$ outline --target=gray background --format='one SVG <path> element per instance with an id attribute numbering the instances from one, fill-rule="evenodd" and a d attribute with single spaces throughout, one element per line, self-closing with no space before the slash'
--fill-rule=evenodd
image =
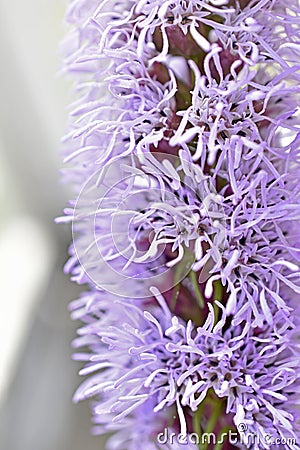
<path id="1" fill-rule="evenodd" d="M 66 121 L 66 106 L 70 98 L 68 81 L 55 76 L 59 65 L 58 44 L 65 31 L 63 22 L 65 0 L 0 0 L 0 232 L 0 450 L 90 450 L 103 448 L 103 439 L 89 435 L 90 421 L 88 404 L 72 405 L 72 395 L 80 380 L 76 374 L 80 366 L 71 360 L 72 350 L 70 344 L 75 335 L 76 324 L 71 322 L 67 308 L 68 302 L 79 294 L 79 289 L 62 274 L 62 267 L 67 257 L 67 247 L 71 237 L 67 227 L 54 225 L 53 218 L 60 214 L 68 196 L 66 188 L 59 183 L 59 143 Z"/>

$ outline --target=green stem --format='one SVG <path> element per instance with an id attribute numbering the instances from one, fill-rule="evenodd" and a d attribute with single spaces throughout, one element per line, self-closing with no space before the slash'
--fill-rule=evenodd
<path id="1" fill-rule="evenodd" d="M 179 294 L 180 287 L 180 283 L 177 283 L 174 287 L 173 289 L 171 302 L 170 305 L 170 310 L 174 312 L 177 302 L 177 301 Z"/>
<path id="2" fill-rule="evenodd" d="M 196 273 L 192 270 L 191 270 L 189 275 L 191 280 L 192 281 L 196 296 L 196 298 L 201 309 L 204 308 L 205 305 L 203 297 L 199 287 L 198 281 Z"/>
<path id="3" fill-rule="evenodd" d="M 171 300 L 170 307 L 171 311 L 174 311 L 176 306 L 179 294 L 180 288 L 180 284 L 182 277 L 182 273 L 186 258 L 186 254 L 185 256 L 181 262 L 182 263 L 177 264 L 175 268 L 174 279 L 174 286 L 172 294 L 172 298 Z"/>
<path id="4" fill-rule="evenodd" d="M 220 280 L 218 280 L 213 282 L 214 291 L 213 296 L 214 294 L 214 300 L 222 301 L 223 293 L 223 288 L 222 284 Z"/>
<path id="5" fill-rule="evenodd" d="M 219 309 L 216 303 L 215 302 L 216 300 L 221 302 L 223 297 L 223 287 L 220 280 L 218 280 L 213 283 L 213 290 L 214 288 L 213 295 L 214 301 L 213 305 L 215 317 L 215 323 L 218 321 Z"/>
<path id="6" fill-rule="evenodd" d="M 223 407 L 223 403 L 218 401 L 219 402 L 213 402 L 212 405 L 214 408 L 211 415 L 206 427 L 205 433 L 209 434 L 213 432 L 215 428 L 217 422 L 220 416 Z M 199 444 L 199 448 L 201 450 L 207 450 L 209 443 L 208 439 L 207 438 L 207 442 Z"/>
<path id="7" fill-rule="evenodd" d="M 200 439 L 200 435 L 201 437 L 203 430 L 202 432 L 201 421 L 200 422 L 201 417 L 203 408 L 203 401 L 198 408 L 196 412 L 193 417 L 193 430 L 197 435 Z M 199 449 L 201 450 L 200 447 L 200 443 L 199 445 Z"/>
<path id="8" fill-rule="evenodd" d="M 222 434 L 226 434 L 226 436 L 231 429 L 232 431 L 232 426 L 226 425 L 228 426 L 224 426 L 220 431 L 217 437 L 217 442 L 215 446 L 214 450 L 222 450 L 223 446 L 225 442 L 219 442 L 222 436 Z"/>

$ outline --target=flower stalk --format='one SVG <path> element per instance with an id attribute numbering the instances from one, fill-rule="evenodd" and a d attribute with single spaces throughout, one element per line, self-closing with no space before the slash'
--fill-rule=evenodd
<path id="1" fill-rule="evenodd" d="M 83 324 L 74 343 L 75 348 L 85 347 L 87 351 L 73 356 L 86 363 L 80 373 L 86 378 L 75 394 L 75 401 L 92 398 L 94 433 L 114 432 L 107 444 L 107 450 L 138 450 L 141 442 L 146 450 L 175 449 L 298 449 L 300 444 L 299 399 L 299 335 L 298 302 L 300 291 L 300 256 L 299 57 L 299 2 L 278 0 L 71 0 L 67 15 L 72 28 L 64 43 L 65 71 L 75 77 L 76 100 L 72 108 L 68 133 L 64 139 L 65 180 L 74 187 L 74 197 L 61 220 L 72 222 L 73 238 L 66 270 L 75 282 L 86 285 L 86 291 L 70 306 L 72 317 Z M 165 429 L 174 436 L 162 445 L 159 436 L 165 436 Z M 207 434 L 214 435 L 213 444 L 200 439 Z M 230 441 L 229 430 L 237 433 L 237 441 Z M 176 438 L 181 434 L 186 438 L 184 443 Z"/>

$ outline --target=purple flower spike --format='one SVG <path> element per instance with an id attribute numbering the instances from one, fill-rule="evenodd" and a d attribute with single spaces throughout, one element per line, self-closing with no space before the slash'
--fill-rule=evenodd
<path id="1" fill-rule="evenodd" d="M 95 433 L 113 432 L 107 443 L 107 450 L 138 450 L 142 445 L 147 450 L 197 450 L 300 450 L 299 384 L 300 212 L 300 142 L 299 109 L 300 3 L 293 0 L 71 0 L 67 14 L 71 30 L 63 45 L 65 57 L 64 71 L 75 78 L 75 101 L 71 107 L 70 122 L 64 141 L 64 180 L 73 187 L 73 197 L 59 222 L 72 222 L 73 240 L 65 270 L 75 282 L 86 285 L 86 292 L 71 304 L 72 317 L 83 322 L 73 346 L 80 349 L 73 357 L 85 364 L 80 373 L 86 378 L 74 395 L 74 400 L 92 399 L 92 411 Z"/>

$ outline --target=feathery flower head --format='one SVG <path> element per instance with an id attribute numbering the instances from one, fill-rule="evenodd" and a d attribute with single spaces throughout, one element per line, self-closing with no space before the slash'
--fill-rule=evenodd
<path id="1" fill-rule="evenodd" d="M 70 212 L 73 221 L 74 249 L 79 263 L 72 267 L 72 273 L 84 270 L 87 276 L 99 286 L 117 294 L 127 292 L 129 297 L 147 297 L 147 286 L 156 285 L 164 292 L 172 287 L 185 277 L 194 262 L 200 260 L 204 263 L 212 257 L 216 264 L 221 263 L 221 253 L 225 232 L 224 216 L 222 206 L 222 195 L 216 193 L 213 182 L 198 166 L 193 165 L 188 152 L 181 151 L 179 157 L 158 153 L 143 153 L 136 157 L 119 158 L 106 165 L 92 176 L 83 188 L 75 206 Z M 137 293 L 134 284 L 138 287 L 138 279 L 142 288 L 141 295 Z M 204 256 L 202 245 L 205 241 L 209 248 Z"/>
<path id="2" fill-rule="evenodd" d="M 188 418 L 192 411 L 197 411 L 200 404 L 214 400 L 209 393 L 213 391 L 217 398 L 226 400 L 226 414 L 233 414 L 233 420 L 237 427 L 240 423 L 247 424 L 247 433 L 241 437 L 246 441 L 252 435 L 260 436 L 262 441 L 266 433 L 275 437 L 296 437 L 291 424 L 300 416 L 297 411 L 299 400 L 299 347 L 295 338 L 292 324 L 280 313 L 275 313 L 273 331 L 268 325 L 262 329 L 253 329 L 245 322 L 239 326 L 226 327 L 226 314 L 224 307 L 221 319 L 217 322 L 212 306 L 203 326 L 195 328 L 190 320 L 187 324 L 171 314 L 161 295 L 153 287 L 152 291 L 160 305 L 143 312 L 140 308 L 120 302 L 112 302 L 99 293 L 88 299 L 89 308 L 79 311 L 86 299 L 74 303 L 75 315 L 77 310 L 86 324 L 79 332 L 80 336 L 75 342 L 76 346 L 89 345 L 91 354 L 76 355 L 88 363 L 82 371 L 82 375 L 91 375 L 77 391 L 76 400 L 92 396 L 98 398 L 94 406 L 95 421 L 101 424 L 101 415 L 111 414 L 113 428 L 120 422 L 121 429 L 125 418 L 144 404 L 151 405 L 154 414 L 176 405 L 182 435 L 188 434 Z M 220 403 L 221 409 L 225 408 L 225 404 Z"/>
<path id="3" fill-rule="evenodd" d="M 65 180 L 73 184 L 75 195 L 61 221 L 72 221 L 74 238 L 66 268 L 76 282 L 88 285 L 89 291 L 71 305 L 72 316 L 84 323 L 74 344 L 87 350 L 74 356 L 86 364 L 80 373 L 87 377 L 75 394 L 75 400 L 93 398 L 93 419 L 96 433 L 115 432 L 106 445 L 109 450 L 137 450 L 143 440 L 146 450 L 179 449 L 184 445 L 168 442 L 164 448 L 155 437 L 165 429 L 188 436 L 212 431 L 216 437 L 228 429 L 240 432 L 239 441 L 219 443 L 223 450 L 299 449 L 299 326 L 297 300 L 300 294 L 299 245 L 300 193 L 299 172 L 299 2 L 278 0 L 72 0 L 67 17 L 73 28 L 65 44 L 65 70 L 76 77 L 77 100 L 72 107 L 70 127 L 65 139 Z M 194 449 L 195 445 L 189 441 L 186 448 Z"/>

